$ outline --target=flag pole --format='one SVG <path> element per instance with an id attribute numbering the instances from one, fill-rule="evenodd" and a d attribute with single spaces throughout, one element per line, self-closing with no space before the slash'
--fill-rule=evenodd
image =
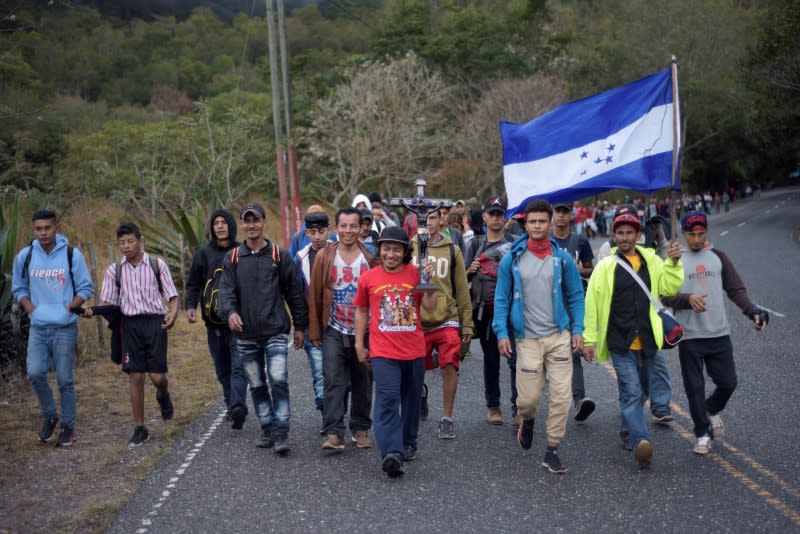
<path id="1" fill-rule="evenodd" d="M 670 203 L 670 214 L 671 236 L 672 240 L 677 240 L 677 219 L 676 215 L 680 198 L 675 189 L 679 163 L 680 127 L 680 115 L 677 58 L 673 54 L 672 58 L 671 69 L 673 100 L 673 150 L 671 180 Z"/>

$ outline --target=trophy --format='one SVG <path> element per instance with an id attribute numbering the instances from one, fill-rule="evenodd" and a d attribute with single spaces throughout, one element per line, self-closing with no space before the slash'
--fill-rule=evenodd
<path id="1" fill-rule="evenodd" d="M 415 180 L 416 193 L 415 197 L 405 198 L 394 197 L 388 200 L 388 204 L 393 207 L 404 207 L 416 215 L 418 229 L 417 234 L 419 245 L 418 265 L 420 277 L 420 283 L 415 287 L 415 291 L 424 292 L 433 292 L 439 288 L 430 282 L 429 278 L 424 272 L 424 267 L 427 262 L 427 242 L 428 238 L 427 223 L 427 218 L 430 213 L 442 207 L 450 208 L 453 204 L 451 200 L 426 198 L 424 189 L 427 183 L 425 178 L 420 177 Z"/>

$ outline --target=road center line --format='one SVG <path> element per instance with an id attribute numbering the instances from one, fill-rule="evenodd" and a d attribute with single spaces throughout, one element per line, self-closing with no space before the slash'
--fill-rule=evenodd
<path id="1" fill-rule="evenodd" d="M 755 305 L 765 310 L 770 313 L 782 318 L 786 318 L 786 315 L 768 308 L 759 304 Z"/>
<path id="2" fill-rule="evenodd" d="M 727 230 L 725 231 L 723 231 L 720 235 L 720 236 L 724 236 L 728 234 L 730 232 Z"/>
<path id="3" fill-rule="evenodd" d="M 741 227 L 745 225 L 746 223 L 747 222 L 742 222 L 738 224 L 737 227 Z"/>

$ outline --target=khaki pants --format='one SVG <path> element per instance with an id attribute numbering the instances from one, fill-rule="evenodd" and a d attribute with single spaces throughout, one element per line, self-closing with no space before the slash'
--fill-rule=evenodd
<path id="1" fill-rule="evenodd" d="M 558 443 L 564 437 L 571 400 L 572 363 L 571 336 L 568 329 L 545 338 L 517 340 L 517 348 L 516 381 L 518 393 L 517 403 L 519 415 L 525 420 L 532 419 L 536 416 L 546 377 L 549 381 L 549 404 L 546 428 L 548 441 Z"/>

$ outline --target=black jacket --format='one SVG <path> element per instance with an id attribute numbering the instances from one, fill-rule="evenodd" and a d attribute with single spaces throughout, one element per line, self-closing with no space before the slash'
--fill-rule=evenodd
<path id="1" fill-rule="evenodd" d="M 301 281 L 298 276 L 296 268 L 288 250 L 279 247 L 280 262 L 276 265 L 272 258 L 272 243 L 265 239 L 265 246 L 255 254 L 243 243 L 238 248 L 238 260 L 236 264 L 232 263 L 232 250 L 227 253 L 223 262 L 223 272 L 219 287 L 220 310 L 223 317 L 227 318 L 234 312 L 240 314 L 243 324 L 243 332 L 235 334 L 242 339 L 265 339 L 281 333 L 289 333 L 292 324 L 286 310 L 288 306 L 296 330 L 304 331 L 308 326 L 308 312 Z"/>
<path id="2" fill-rule="evenodd" d="M 184 307 L 187 310 L 196 308 L 199 304 L 201 308 L 201 315 L 206 325 L 210 325 L 208 318 L 204 310 L 203 293 L 207 281 L 216 269 L 221 266 L 223 259 L 228 251 L 240 244 L 236 241 L 237 229 L 236 220 L 229 211 L 222 209 L 212 212 L 209 221 L 209 232 L 211 237 L 209 243 L 201 247 L 195 252 L 186 283 L 186 295 Z M 229 235 L 232 239 L 227 247 L 222 247 L 217 243 L 213 228 L 213 223 L 216 218 L 222 216 L 228 224 Z M 219 329 L 222 325 L 212 325 Z"/>
<path id="3" fill-rule="evenodd" d="M 649 317 L 651 303 L 639 285 L 625 269 L 617 265 L 614 275 L 614 290 L 612 296 L 607 338 L 609 350 L 613 353 L 621 354 L 627 352 L 631 343 L 638 334 L 640 338 L 643 351 L 648 354 L 654 353 L 657 349 Z M 650 287 L 650 276 L 645 259 L 640 255 L 641 267 L 637 273 L 647 287 Z M 622 260 L 630 264 L 623 254 L 618 253 Z"/>

